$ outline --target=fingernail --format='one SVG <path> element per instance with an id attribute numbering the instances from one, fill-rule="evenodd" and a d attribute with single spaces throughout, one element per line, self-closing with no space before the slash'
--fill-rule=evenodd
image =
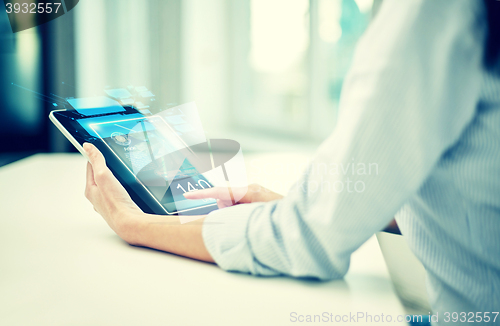
<path id="1" fill-rule="evenodd" d="M 84 143 L 83 146 L 84 151 L 88 154 L 91 150 L 91 147 L 89 143 Z"/>

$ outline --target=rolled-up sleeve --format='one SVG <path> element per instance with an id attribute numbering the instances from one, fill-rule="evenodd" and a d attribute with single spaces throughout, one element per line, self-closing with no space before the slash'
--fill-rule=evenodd
<path id="1" fill-rule="evenodd" d="M 255 203 L 230 207 L 219 211 L 212 212 L 205 220 L 203 231 L 203 237 L 207 248 L 213 257 L 217 257 L 216 261 L 219 266 L 226 270 L 247 272 L 258 275 L 275 275 L 280 272 L 259 263 L 255 258 L 252 252 L 247 233 L 249 220 L 253 214 L 262 214 L 263 207 L 266 206 L 262 203 Z M 231 221 L 231 223 L 226 222 Z"/>
<path id="2" fill-rule="evenodd" d="M 376 232 L 384 228 L 402 206 L 420 187 L 445 151 L 457 141 L 464 129 L 473 118 L 480 90 L 485 29 L 481 22 L 484 9 L 480 1 L 458 0 L 386 0 L 377 16 L 361 40 L 353 60 L 352 68 L 345 80 L 341 98 L 339 119 L 335 131 L 321 146 L 309 166 L 284 199 L 267 203 L 239 205 L 214 212 L 205 219 L 203 230 L 204 243 L 217 264 L 224 269 L 262 275 L 287 275 L 325 279 L 340 278 L 347 272 L 351 253 Z"/>

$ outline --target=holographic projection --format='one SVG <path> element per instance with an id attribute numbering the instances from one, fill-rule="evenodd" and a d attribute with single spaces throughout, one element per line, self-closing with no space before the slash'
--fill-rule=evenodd
<path id="1" fill-rule="evenodd" d="M 235 202 L 242 198 L 246 192 L 247 183 L 244 162 L 241 148 L 237 142 L 225 139 L 206 140 L 195 103 L 188 103 L 154 114 L 110 121 L 90 122 L 88 126 L 98 138 L 108 146 L 147 189 L 154 198 L 170 212 L 175 211 L 179 214 L 182 223 L 194 220 L 189 215 L 190 210 L 201 207 L 216 205 L 216 201 L 212 199 L 186 200 L 183 195 L 186 192 L 218 187 L 232 197 Z"/>
<path id="2" fill-rule="evenodd" d="M 225 139 L 207 139 L 196 106 L 194 102 L 180 105 L 169 103 L 164 105 L 158 102 L 153 93 L 145 87 L 128 86 L 127 88 L 106 89 L 103 96 L 80 98 L 67 98 L 64 106 L 68 111 L 60 111 L 81 128 L 79 142 L 101 142 L 126 168 L 144 188 L 148 193 L 164 210 L 166 214 L 178 213 L 181 223 L 185 223 L 200 218 L 192 214 L 203 207 L 217 209 L 217 202 L 213 199 L 187 200 L 183 193 L 217 187 L 219 192 L 236 203 L 246 194 L 247 186 L 246 173 L 241 146 L 236 141 Z"/>

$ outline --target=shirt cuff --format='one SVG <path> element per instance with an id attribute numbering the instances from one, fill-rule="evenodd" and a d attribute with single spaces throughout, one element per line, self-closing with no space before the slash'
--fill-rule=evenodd
<path id="1" fill-rule="evenodd" d="M 277 273 L 257 263 L 253 256 L 247 235 L 248 225 L 252 216 L 262 210 L 264 203 L 253 203 L 251 204 L 241 204 L 211 212 L 205 219 L 203 225 L 202 234 L 205 245 L 215 262 L 224 270 L 244 272 L 253 274 L 264 275 L 272 275 Z"/>

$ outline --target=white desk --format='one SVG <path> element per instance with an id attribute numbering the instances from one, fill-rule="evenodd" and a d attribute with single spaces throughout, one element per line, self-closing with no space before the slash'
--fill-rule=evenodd
<path id="1" fill-rule="evenodd" d="M 340 315 L 358 311 L 373 314 L 403 314 L 402 308 L 393 292 L 378 244 L 374 237 L 353 255 L 351 268 L 344 281 L 322 282 L 298 280 L 283 277 L 273 278 L 262 278 L 222 271 L 216 266 L 149 249 L 130 246 L 118 238 L 84 198 L 85 160 L 80 154 L 37 155 L 0 169 L 0 325 L 274 325 L 303 324 L 290 322 L 290 313 L 294 311 L 303 315 L 327 312 Z M 250 180 L 271 186 L 273 190 L 284 191 L 296 177 L 275 173 L 272 166 L 261 169 L 265 162 L 284 162 L 292 160 L 301 164 L 305 163 L 305 156 L 278 154 L 246 155 Z M 354 325 L 367 324 L 361 321 Z"/>

